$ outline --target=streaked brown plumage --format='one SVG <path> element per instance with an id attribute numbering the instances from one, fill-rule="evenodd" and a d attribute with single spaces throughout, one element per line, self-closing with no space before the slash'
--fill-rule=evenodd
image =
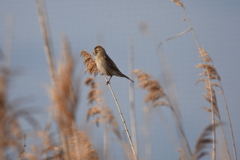
<path id="1" fill-rule="evenodd" d="M 133 82 L 135 82 L 134 81 L 122 73 L 121 72 L 116 65 L 112 60 L 107 54 L 105 50 L 102 46 L 96 46 L 93 52 L 96 58 L 95 61 L 98 68 L 102 73 L 103 75 L 107 75 L 111 77 L 110 78 L 107 82 L 107 84 L 109 83 L 113 75 L 114 76 L 124 77 L 126 78 Z"/>

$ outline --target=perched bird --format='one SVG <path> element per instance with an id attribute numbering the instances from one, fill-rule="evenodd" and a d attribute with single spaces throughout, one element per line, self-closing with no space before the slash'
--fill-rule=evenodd
<path id="1" fill-rule="evenodd" d="M 112 60 L 107 54 L 105 50 L 102 46 L 96 46 L 94 49 L 93 54 L 94 54 L 96 58 L 95 61 L 98 68 L 103 75 L 107 75 L 110 76 L 109 80 L 107 82 L 108 85 L 110 81 L 113 75 L 114 76 L 124 77 L 126 78 L 133 82 L 135 82 L 134 81 L 122 73 L 121 72 L 116 65 Z"/>

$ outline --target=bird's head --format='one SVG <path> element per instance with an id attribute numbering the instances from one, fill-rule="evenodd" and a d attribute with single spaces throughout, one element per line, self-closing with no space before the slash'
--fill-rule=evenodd
<path id="1" fill-rule="evenodd" d="M 96 46 L 94 49 L 93 54 L 96 56 L 105 56 L 105 52 L 106 53 L 104 48 L 101 46 Z"/>

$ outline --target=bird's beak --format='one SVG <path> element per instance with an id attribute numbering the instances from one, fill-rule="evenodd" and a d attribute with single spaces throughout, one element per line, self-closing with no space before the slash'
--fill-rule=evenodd
<path id="1" fill-rule="evenodd" d="M 93 54 L 96 56 L 95 52 L 93 50 Z"/>

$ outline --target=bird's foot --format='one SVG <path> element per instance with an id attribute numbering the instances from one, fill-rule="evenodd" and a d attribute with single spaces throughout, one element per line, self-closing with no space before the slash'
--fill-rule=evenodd
<path id="1" fill-rule="evenodd" d="M 106 85 L 110 84 L 110 81 L 108 81 L 107 80 Z"/>

